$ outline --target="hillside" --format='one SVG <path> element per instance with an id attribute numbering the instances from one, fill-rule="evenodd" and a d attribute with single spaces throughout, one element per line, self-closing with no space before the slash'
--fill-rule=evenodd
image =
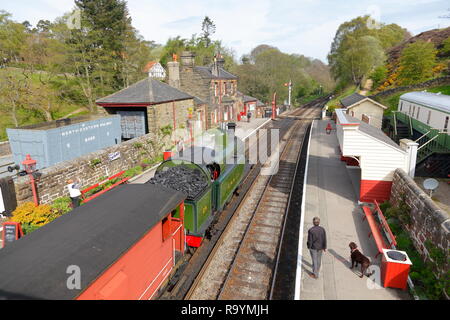
<path id="1" fill-rule="evenodd" d="M 420 40 L 427 42 L 432 42 L 438 50 L 442 48 L 443 41 L 450 37 L 450 27 L 443 29 L 435 29 L 424 32 L 412 37 L 398 45 L 388 50 L 387 54 L 389 63 L 396 64 L 404 48 L 409 44 L 414 43 Z"/>
<path id="2" fill-rule="evenodd" d="M 77 92 L 76 88 L 73 83 L 73 79 L 64 75 L 55 75 L 42 71 L 29 71 L 18 68 L 8 68 L 0 68 L 0 141 L 7 140 L 6 128 L 28 125 L 46 121 L 56 120 L 61 118 L 78 116 L 88 113 L 88 110 L 80 92 Z"/>

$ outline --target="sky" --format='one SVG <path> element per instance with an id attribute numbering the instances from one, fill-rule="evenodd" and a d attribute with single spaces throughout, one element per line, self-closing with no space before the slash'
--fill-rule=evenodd
<path id="1" fill-rule="evenodd" d="M 445 0 L 380 0 L 376 1 L 356 0 L 215 0 L 128 0 L 128 5 L 134 26 L 146 40 L 153 40 L 164 45 L 169 37 L 181 36 L 183 38 L 189 38 L 195 33 L 200 34 L 202 20 L 207 14 L 216 24 L 216 33 L 212 38 L 222 40 L 225 46 L 233 49 L 237 59 L 249 52 L 260 43 L 274 46 L 287 53 L 296 53 L 325 61 L 336 31 L 340 24 L 362 15 L 369 14 L 377 20 L 386 23 L 396 23 L 407 29 L 414 35 L 427 30 L 450 26 L 450 18 L 439 18 L 443 16 L 450 16 L 450 3 Z M 21 22 L 27 20 L 34 25 L 41 19 L 53 20 L 74 8 L 74 0 L 0 0 L 0 10 L 5 10 L 13 15 L 13 20 Z"/>

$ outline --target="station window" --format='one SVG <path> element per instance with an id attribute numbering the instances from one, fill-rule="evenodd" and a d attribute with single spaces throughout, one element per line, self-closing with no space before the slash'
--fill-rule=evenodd
<path id="1" fill-rule="evenodd" d="M 403 100 L 400 104 L 400 111 L 402 111 L 403 107 Z"/>
<path id="2" fill-rule="evenodd" d="M 431 115 L 432 111 L 430 110 L 429 109 L 427 121 L 427 125 L 431 124 L 430 123 Z"/>
<path id="3" fill-rule="evenodd" d="M 448 115 L 445 119 L 444 130 L 442 131 L 446 132 L 448 131 L 448 129 L 449 117 Z"/>
<path id="4" fill-rule="evenodd" d="M 417 107 L 413 106 L 412 116 L 414 119 L 414 116 L 416 108 Z"/>
<path id="5" fill-rule="evenodd" d="M 417 112 L 416 118 L 419 119 L 420 109 L 420 107 L 418 107 Z"/>

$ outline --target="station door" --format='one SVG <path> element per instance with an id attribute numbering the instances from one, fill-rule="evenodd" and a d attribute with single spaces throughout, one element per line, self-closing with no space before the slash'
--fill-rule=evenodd
<path id="1" fill-rule="evenodd" d="M 146 119 L 144 111 L 116 111 L 121 116 L 121 120 L 122 138 L 125 139 L 132 139 L 146 134 L 146 128 L 145 123 Z"/>

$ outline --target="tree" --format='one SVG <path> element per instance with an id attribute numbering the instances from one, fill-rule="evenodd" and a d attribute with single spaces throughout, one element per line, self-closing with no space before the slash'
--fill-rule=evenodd
<path id="1" fill-rule="evenodd" d="M 26 29 L 24 25 L 20 23 L 15 22 L 10 19 L 11 15 L 9 13 L 0 10 L 0 57 L 9 60 L 18 62 L 20 59 L 20 53 L 23 47 L 27 35 L 25 31 Z"/>
<path id="2" fill-rule="evenodd" d="M 332 73 L 335 79 L 339 79 L 342 84 L 346 84 L 352 82 L 358 85 L 362 78 L 378 66 L 384 55 L 384 51 L 398 44 L 410 35 L 406 30 L 395 24 L 386 25 L 381 23 L 379 29 L 368 28 L 369 16 L 362 16 L 341 24 L 336 33 L 328 58 Z"/>
<path id="3" fill-rule="evenodd" d="M 49 32 L 51 27 L 52 27 L 52 23 L 48 20 L 39 20 L 36 26 L 36 28 L 37 32 L 42 33 L 44 33 Z"/>
<path id="4" fill-rule="evenodd" d="M 381 66 L 376 67 L 372 73 L 371 73 L 370 77 L 373 81 L 373 87 L 375 88 L 382 84 L 383 82 L 387 77 L 388 73 L 388 69 L 383 65 L 379 65 Z"/>
<path id="5" fill-rule="evenodd" d="M 202 39 L 205 43 L 205 46 L 208 47 L 211 45 L 212 39 L 211 41 L 211 37 L 216 31 L 216 27 L 212 20 L 207 16 L 206 16 L 203 21 L 202 24 Z"/>
<path id="6" fill-rule="evenodd" d="M 399 75 L 398 77 L 402 84 L 410 84 L 419 83 L 432 77 L 433 73 L 433 68 L 436 63 L 436 57 L 437 51 L 433 43 L 420 40 L 410 44 L 403 49 L 400 59 Z"/>
<path id="7" fill-rule="evenodd" d="M 18 76 L 14 74 L 7 72 L 2 72 L 0 75 L 0 103 L 1 111 L 6 112 L 10 116 L 14 126 L 17 127 L 19 126 L 19 110 L 25 106 L 26 104 L 25 98 L 27 97 L 28 89 L 28 79 L 24 76 Z"/>
<path id="8" fill-rule="evenodd" d="M 442 46 L 442 53 L 446 56 L 450 55 L 450 37 L 449 37 L 443 41 Z"/>

